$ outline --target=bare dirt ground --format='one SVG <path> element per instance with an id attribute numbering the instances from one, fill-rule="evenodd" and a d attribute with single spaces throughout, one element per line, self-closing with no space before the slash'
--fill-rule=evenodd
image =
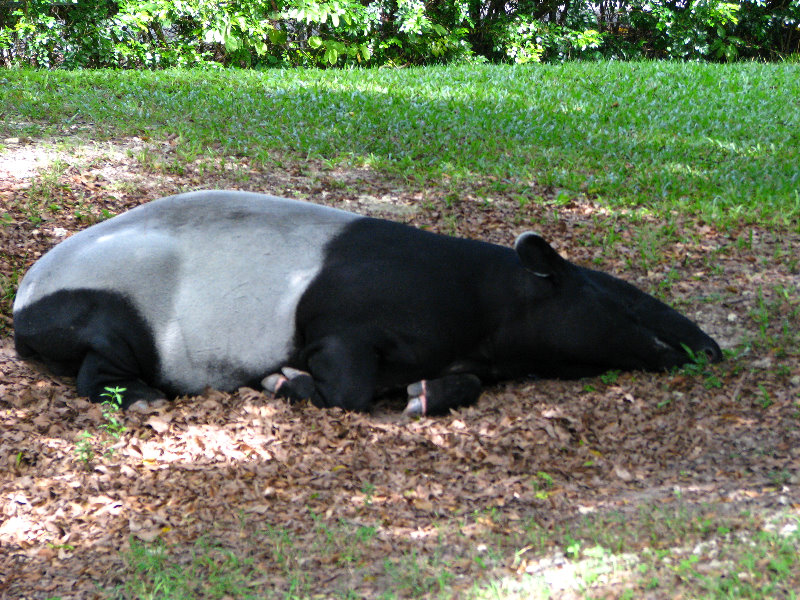
<path id="1" fill-rule="evenodd" d="M 376 597 L 389 591 L 399 597 L 435 596 L 444 571 L 450 593 L 458 596 L 483 581 L 518 581 L 526 575 L 542 574 L 552 597 L 582 597 L 583 592 L 556 577 L 571 565 L 561 552 L 545 558 L 546 547 L 595 520 L 612 529 L 610 514 L 641 524 L 642 511 L 720 519 L 742 534 L 767 526 L 773 517 L 800 516 L 800 350 L 798 346 L 798 235 L 753 227 L 728 232 L 688 219 L 673 219 L 674 236 L 663 238 L 663 222 L 646 216 L 616 217 L 590 201 L 543 206 L 469 188 L 457 202 L 448 202 L 444 192 L 411 182 L 381 181 L 368 171 L 327 169 L 317 165 L 267 170 L 237 162 L 172 166 L 169 146 L 132 139 L 93 144 L 66 139 L 60 144 L 21 142 L 0 153 L 0 271 L 5 281 L 0 353 L 0 597 L 22 599 L 123 597 L 133 568 L 125 552 L 132 543 L 163 543 L 176 561 L 190 564 L 197 542 L 204 539 L 244 561 L 249 592 L 278 597 Z M 477 405 L 440 418 L 404 419 L 401 399 L 382 401 L 369 416 L 288 404 L 245 387 L 232 395 L 213 391 L 121 417 L 127 429 L 117 441 L 104 433 L 101 409 L 76 396 L 72 383 L 17 360 L 13 348 L 10 291 L 27 266 L 58 241 L 97 220 L 163 195 L 205 187 L 245 189 L 307 199 L 444 232 L 509 244 L 524 229 L 537 229 L 574 262 L 599 266 L 665 298 L 738 355 L 697 375 L 635 373 L 583 381 L 519 381 L 488 388 Z M 665 568 L 656 587 L 624 570 L 594 583 L 592 597 L 687 597 L 677 572 Z M 654 525 L 633 548 L 667 545 L 676 556 L 694 551 Z M 708 549 L 699 554 L 715 573 L 725 572 Z M 359 530 L 371 532 L 362 545 L 346 541 Z M 555 191 L 538 189 L 536 193 L 552 199 Z M 705 536 L 692 529 L 689 542 Z M 800 585 L 798 573 L 786 585 Z M 81 447 L 85 430 L 93 437 Z"/>

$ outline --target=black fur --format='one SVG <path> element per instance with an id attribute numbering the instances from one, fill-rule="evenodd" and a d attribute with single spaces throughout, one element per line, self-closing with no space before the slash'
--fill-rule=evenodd
<path id="1" fill-rule="evenodd" d="M 297 351 L 291 364 L 309 371 L 317 385 L 313 400 L 322 405 L 366 411 L 378 389 L 392 388 L 419 380 L 435 380 L 451 374 L 468 373 L 487 381 L 535 374 L 553 377 L 578 377 L 600 373 L 611 368 L 666 368 L 688 361 L 679 343 L 708 351 L 715 360 L 721 356 L 718 346 L 692 323 L 662 303 L 616 278 L 568 263 L 538 236 L 528 236 L 514 250 L 478 241 L 450 238 L 382 220 L 365 219 L 354 222 L 327 245 L 323 269 L 302 297 L 297 312 Z M 447 386 L 431 383 L 431 390 L 440 390 L 430 408 L 439 413 L 474 400 L 463 385 Z M 659 357 L 650 347 L 654 332 L 669 345 Z"/>
<path id="2" fill-rule="evenodd" d="M 43 298 L 15 313 L 15 346 L 20 357 L 40 359 L 56 374 L 77 377 L 78 394 L 90 397 L 94 401 L 102 401 L 106 387 L 124 387 L 127 392 L 123 398 L 152 400 L 178 394 L 178 390 L 165 389 L 160 391 L 145 382 L 158 385 L 158 363 L 151 331 L 137 309 L 122 295 L 111 292 L 78 289 L 63 291 Z"/>
<path id="3" fill-rule="evenodd" d="M 402 386 L 412 381 L 435 377 L 447 371 L 456 360 L 468 361 L 473 372 L 488 375 L 493 369 L 488 344 L 504 317 L 503 299 L 509 295 L 505 287 L 519 269 L 519 260 L 512 250 L 481 242 L 445 237 L 387 221 L 364 219 L 350 225 L 327 246 L 323 268 L 301 299 L 297 312 L 297 343 L 299 351 L 293 362 L 312 373 L 326 404 L 360 410 L 368 409 L 376 390 Z"/>

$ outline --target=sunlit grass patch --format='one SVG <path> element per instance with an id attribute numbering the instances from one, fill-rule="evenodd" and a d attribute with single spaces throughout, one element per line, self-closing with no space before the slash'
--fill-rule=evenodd
<path id="1" fill-rule="evenodd" d="M 156 139 L 178 136 L 178 151 L 169 164 L 152 157 L 152 168 L 180 173 L 181 163 L 203 155 L 244 157 L 268 166 L 277 155 L 371 168 L 392 177 L 412 177 L 419 182 L 441 182 L 444 175 L 463 186 L 488 182 L 522 191 L 533 181 L 575 194 L 592 196 L 611 206 L 647 208 L 658 215 L 675 209 L 721 223 L 755 221 L 797 224 L 800 206 L 797 184 L 800 168 L 800 111 L 794 109 L 800 86 L 792 65 L 748 63 L 725 65 L 642 62 L 638 63 L 574 63 L 528 66 L 462 66 L 385 70 L 166 71 L 160 72 L 81 71 L 77 72 L 6 71 L 0 96 L 9 116 L 2 132 L 40 137 L 61 129 Z"/>

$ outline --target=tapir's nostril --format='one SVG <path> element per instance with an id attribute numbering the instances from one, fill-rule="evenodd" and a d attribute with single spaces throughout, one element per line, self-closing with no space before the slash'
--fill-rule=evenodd
<path id="1" fill-rule="evenodd" d="M 702 348 L 700 351 L 706 354 L 707 358 L 712 362 L 717 362 L 722 359 L 722 355 L 721 351 L 715 343 L 714 345 L 708 345 Z"/>

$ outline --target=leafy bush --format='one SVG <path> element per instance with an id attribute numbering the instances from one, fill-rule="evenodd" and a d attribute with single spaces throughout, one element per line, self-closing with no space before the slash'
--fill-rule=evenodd
<path id="1" fill-rule="evenodd" d="M 498 39 L 497 49 L 514 62 L 519 63 L 575 59 L 580 58 L 603 58 L 608 35 L 591 28 L 580 30 L 544 22 L 525 15 L 517 15 L 506 27 Z"/>
<path id="2" fill-rule="evenodd" d="M 29 0 L 22 4 L 0 0 L 0 4 L 14 9 L 5 21 L 0 20 L 0 50 L 5 63 L 19 62 L 46 67 L 159 67 L 221 64 L 239 66 L 311 65 L 326 66 L 351 64 L 422 63 L 450 60 L 471 55 L 466 28 L 448 28 L 432 19 L 422 0 L 403 0 L 362 3 L 357 0 L 294 0 L 282 2 L 269 0 L 212 3 L 206 0 L 124 0 L 52 2 L 44 0 Z"/>
<path id="3" fill-rule="evenodd" d="M 689 59 L 732 60 L 739 58 L 775 58 L 779 55 L 800 52 L 800 0 L 744 0 L 737 2 L 726 2 L 718 0 L 691 0 L 681 3 L 675 3 L 663 0 L 636 0 L 629 15 L 629 23 L 636 32 L 648 31 L 653 34 L 645 44 L 647 53 L 656 57 Z"/>
<path id="4" fill-rule="evenodd" d="M 631 24 L 638 29 L 652 29 L 655 34 L 651 40 L 651 51 L 658 56 L 686 59 L 708 58 L 732 60 L 739 56 L 739 48 L 744 44 L 743 40 L 732 33 L 739 21 L 739 4 L 714 0 L 695 0 L 682 7 L 666 4 L 642 3 L 641 10 L 631 13 Z"/>
<path id="5" fill-rule="evenodd" d="M 519 62 L 554 61 L 602 57 L 625 58 L 648 57 L 724 61 L 747 58 L 773 59 L 800 52 L 800 0 L 608 0 L 559 3 L 554 0 L 520 0 L 510 4 L 496 0 L 450 0 L 434 3 L 421 0 L 248 0 L 213 2 L 209 0 L 0 0 L 0 62 L 70 68 L 93 67 L 241 66 L 315 65 L 319 66 L 420 64 L 464 60 L 493 60 Z"/>

